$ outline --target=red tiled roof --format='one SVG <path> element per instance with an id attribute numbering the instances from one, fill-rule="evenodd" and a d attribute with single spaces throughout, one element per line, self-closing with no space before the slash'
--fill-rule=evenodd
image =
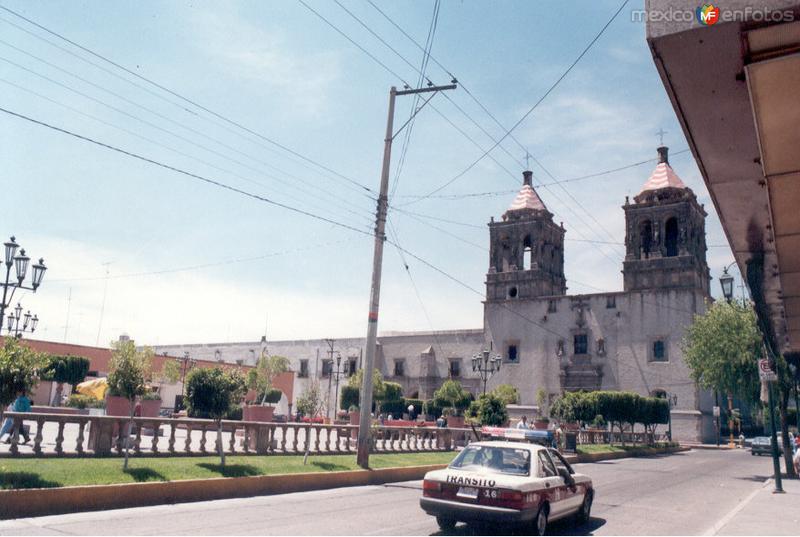
<path id="1" fill-rule="evenodd" d="M 660 162 L 656 167 L 639 194 L 649 191 L 657 190 L 669 187 L 681 189 L 686 189 L 687 187 L 666 162 Z"/>
<path id="2" fill-rule="evenodd" d="M 546 210 L 546 207 L 531 185 L 523 184 L 523 185 L 516 197 L 509 207 L 508 211 L 512 211 L 524 209 Z"/>

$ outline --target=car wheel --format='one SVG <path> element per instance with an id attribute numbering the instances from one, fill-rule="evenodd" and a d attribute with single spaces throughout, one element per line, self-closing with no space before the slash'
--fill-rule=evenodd
<path id="1" fill-rule="evenodd" d="M 545 535 L 547 526 L 548 510 L 547 505 L 542 505 L 540 508 L 534 521 L 534 534 L 540 536 Z"/>
<path id="2" fill-rule="evenodd" d="M 436 521 L 441 531 L 451 531 L 455 528 L 456 520 L 451 518 L 438 515 L 436 517 Z"/>
<path id="3" fill-rule="evenodd" d="M 578 523 L 582 524 L 588 522 L 591 516 L 591 510 L 593 499 L 593 491 L 587 491 L 584 497 L 584 499 L 579 512 L 577 518 Z"/>

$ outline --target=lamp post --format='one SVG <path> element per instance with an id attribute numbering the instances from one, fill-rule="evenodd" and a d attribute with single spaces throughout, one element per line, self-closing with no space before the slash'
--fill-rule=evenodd
<path id="1" fill-rule="evenodd" d="M 500 370 L 502 359 L 499 355 L 492 355 L 490 342 L 490 348 L 474 355 L 471 360 L 473 373 L 478 371 L 483 382 L 483 395 L 486 395 L 486 386 L 488 379 L 492 377 L 494 373 Z"/>
<path id="2" fill-rule="evenodd" d="M 189 352 L 185 350 L 183 358 L 177 360 L 181 367 L 181 378 L 180 378 L 182 389 L 179 403 L 176 403 L 176 412 L 179 406 L 181 410 L 184 408 L 185 391 L 186 393 L 185 378 L 189 371 L 196 365 L 197 361 L 196 359 L 190 358 Z"/>
<path id="3" fill-rule="evenodd" d="M 22 312 L 22 306 L 18 303 L 15 309 L 7 316 L 7 330 L 9 334 L 17 338 L 20 338 L 24 332 L 28 332 L 33 333 L 37 326 L 39 320 L 37 315 L 31 315 L 30 311 L 27 311 L 23 317 Z"/>
<path id="4" fill-rule="evenodd" d="M 2 297 L 0 304 L 0 331 L 2 331 L 6 308 L 11 304 L 14 294 L 18 288 L 32 291 L 35 293 L 42 281 L 44 274 L 47 269 L 42 258 L 32 266 L 31 279 L 30 287 L 23 286 L 23 283 L 27 275 L 27 271 L 30 259 L 25 253 L 25 249 L 20 249 L 13 235 L 8 242 L 4 243 L 5 251 L 6 276 L 5 281 L 1 284 L 3 288 Z M 15 281 L 11 276 L 12 265 L 15 270 Z M 15 318 L 19 319 L 19 313 Z M 11 329 L 9 326 L 9 334 Z M 17 254 L 19 248 L 19 254 Z"/>
<path id="5" fill-rule="evenodd" d="M 672 441 L 672 429 L 671 414 L 672 408 L 676 406 L 678 398 L 676 394 L 667 394 L 667 399 L 669 407 L 668 418 L 668 438 L 671 443 Z"/>
<path id="6" fill-rule="evenodd" d="M 340 352 L 337 351 L 336 356 L 336 365 L 335 380 L 334 403 L 334 420 L 338 418 L 339 402 L 338 396 L 339 386 L 339 380 L 343 372 L 340 373 L 340 369 L 341 363 L 342 358 Z"/>
<path id="7" fill-rule="evenodd" d="M 734 277 L 728 273 L 728 269 L 736 262 L 734 261 L 723 269 L 723 274 L 719 278 L 720 283 L 724 297 L 725 297 L 726 301 L 731 302 L 733 297 L 733 289 Z"/>

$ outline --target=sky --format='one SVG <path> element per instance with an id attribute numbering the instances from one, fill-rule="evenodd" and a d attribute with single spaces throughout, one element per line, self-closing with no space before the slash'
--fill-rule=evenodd
<path id="1" fill-rule="evenodd" d="M 373 254 L 374 192 L 378 192 L 390 86 L 417 85 L 424 54 L 398 27 L 423 46 L 431 29 L 436 0 L 173 1 L 0 1 L 0 77 L 0 108 L 128 152 L 122 153 L 0 111 L 2 238 L 14 235 L 31 258 L 44 257 L 48 270 L 38 292 L 21 292 L 13 298 L 41 319 L 35 338 L 103 346 L 125 333 L 142 345 L 239 341 L 359 336 L 365 334 Z M 379 331 L 481 328 L 490 218 L 500 218 L 520 187 L 527 154 L 540 197 L 566 229 L 565 270 L 570 294 L 622 290 L 625 197 L 636 195 L 653 170 L 661 128 L 673 168 L 705 205 L 713 295 L 720 294 L 716 278 L 733 259 L 707 191 L 676 117 L 647 47 L 644 25 L 630 16 L 642 3 L 631 1 L 563 80 L 548 91 L 620 6 L 619 0 L 577 2 L 565 11 L 561 2 L 442 0 L 425 75 L 435 84 L 448 84 L 455 75 L 459 88 L 437 94 L 415 117 L 403 159 L 405 131 L 396 135 L 392 154 L 390 239 L 414 256 L 385 244 Z M 397 99 L 395 128 L 408 120 L 415 98 L 406 95 Z M 535 106 L 515 130 L 484 158 L 463 173 Z M 450 183 L 428 199 L 419 197 Z M 625 167 L 613 173 L 566 181 Z"/>

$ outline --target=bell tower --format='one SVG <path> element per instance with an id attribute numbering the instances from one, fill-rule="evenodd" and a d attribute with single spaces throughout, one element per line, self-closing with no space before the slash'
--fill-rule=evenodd
<path id="1" fill-rule="evenodd" d="M 709 271 L 706 260 L 705 211 L 694 194 L 675 173 L 668 162 L 668 147 L 658 147 L 659 163 L 632 204 L 627 197 L 624 207 L 626 222 L 626 254 L 623 269 L 625 291 L 652 289 L 694 288 L 709 294 Z"/>
<path id="2" fill-rule="evenodd" d="M 564 271 L 563 246 L 565 229 L 553 222 L 553 217 L 532 187 L 532 171 L 524 171 L 523 176 L 523 186 L 500 222 L 495 222 L 493 217 L 489 224 L 490 236 L 490 265 L 486 282 L 486 302 L 510 300 L 528 299 L 543 296 L 563 295 L 567 292 Z"/>

